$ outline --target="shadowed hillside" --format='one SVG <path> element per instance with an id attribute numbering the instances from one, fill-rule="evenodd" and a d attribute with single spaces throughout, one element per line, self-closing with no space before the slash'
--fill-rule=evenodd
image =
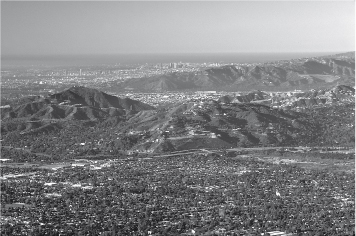
<path id="1" fill-rule="evenodd" d="M 16 105 L 9 108 L 3 109 L 1 115 L 2 119 L 8 118 L 25 118 L 54 119 L 67 119 L 90 120 L 105 119 L 114 116 L 120 116 L 130 112 L 135 113 L 140 111 L 154 109 L 154 108 L 139 101 L 136 101 L 129 98 L 121 98 L 106 94 L 95 89 L 81 87 L 73 87 L 57 94 L 50 95 L 46 98 L 40 97 L 32 97 L 28 99 L 23 98 L 16 103 Z"/>

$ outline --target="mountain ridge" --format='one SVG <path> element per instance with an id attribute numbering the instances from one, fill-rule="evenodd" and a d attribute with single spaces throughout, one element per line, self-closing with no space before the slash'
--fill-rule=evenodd
<path id="1" fill-rule="evenodd" d="M 128 98 L 120 98 L 107 94 L 96 89 L 88 88 L 81 86 L 75 86 L 58 93 L 49 95 L 48 97 L 36 97 L 30 100 L 28 99 L 22 99 L 23 103 L 18 103 L 13 107 L 3 109 L 1 115 L 2 119 L 11 118 L 27 118 L 25 117 L 48 119 L 71 119 L 88 120 L 104 119 L 108 117 L 124 115 L 130 113 L 135 113 L 144 110 L 150 110 L 155 108 L 153 106 Z"/>
<path id="2" fill-rule="evenodd" d="M 105 153 L 111 155 L 119 151 L 148 153 L 157 152 L 176 151 L 194 148 L 224 148 L 266 146 L 309 145 L 331 144 L 335 142 L 342 142 L 348 145 L 354 141 L 353 119 L 351 123 L 351 116 L 352 100 L 344 105 L 339 104 L 316 108 L 306 109 L 304 113 L 263 104 L 259 102 L 270 100 L 270 94 L 260 91 L 253 91 L 247 94 L 234 97 L 223 97 L 218 101 L 213 100 L 199 101 L 182 101 L 175 104 L 157 109 L 137 101 L 117 98 L 105 94 L 99 91 L 82 87 L 73 87 L 59 93 L 33 99 L 22 99 L 23 103 L 18 104 L 14 107 L 8 106 L 1 109 L 1 134 L 4 145 L 18 147 L 29 146 L 35 152 L 44 152 L 43 143 L 47 143 L 45 148 L 54 155 L 58 155 L 57 147 L 61 150 L 59 154 L 73 157 L 87 153 Z M 309 100 L 329 96 L 343 99 L 354 98 L 354 88 L 341 85 L 332 90 L 324 91 L 311 91 L 294 95 L 294 97 L 308 100 L 309 104 L 300 102 L 299 106 L 305 105 L 309 107 L 314 104 Z M 313 119 L 319 112 L 324 114 L 317 119 Z M 329 130 L 328 136 L 323 135 L 324 129 Z M 316 114 L 312 113 L 319 108 Z M 334 126 L 333 119 L 337 120 Z"/>
<path id="3" fill-rule="evenodd" d="M 247 65 L 227 65 L 219 67 L 208 68 L 197 72 L 176 72 L 148 77 L 130 79 L 117 85 L 118 89 L 123 90 L 126 88 L 131 88 L 138 91 L 153 91 L 158 92 L 188 90 L 224 90 L 228 91 L 235 90 L 252 90 L 257 87 L 267 90 L 272 89 L 278 89 L 317 88 L 321 86 L 333 86 L 338 82 L 342 82 L 349 85 L 354 85 L 355 71 L 355 60 L 354 56 L 347 54 L 338 54 L 331 56 L 281 61 L 272 63 L 263 63 Z"/>

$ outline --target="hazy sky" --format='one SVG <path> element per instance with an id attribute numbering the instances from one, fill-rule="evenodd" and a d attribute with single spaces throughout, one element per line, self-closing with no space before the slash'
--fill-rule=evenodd
<path id="1" fill-rule="evenodd" d="M 283 2 L 279 1 L 247 2 L 201 2 L 124 2 L 110 1 L 106 2 L 62 1 L 37 2 L 33 1 L 17 2 L 1 1 L 1 55 L 63 54 L 96 54 L 119 53 L 173 53 L 256 52 L 334 52 L 351 51 L 355 50 L 355 1 L 349 1 Z"/>

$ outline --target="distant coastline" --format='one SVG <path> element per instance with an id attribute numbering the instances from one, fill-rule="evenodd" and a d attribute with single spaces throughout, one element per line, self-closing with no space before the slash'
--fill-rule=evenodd
<path id="1" fill-rule="evenodd" d="M 52 67 L 57 66 L 80 66 L 105 65 L 113 65 L 118 64 L 127 65 L 142 64 L 147 63 L 151 64 L 158 63 L 181 62 L 199 63 L 210 62 L 239 63 L 256 63 L 281 60 L 287 60 L 308 57 L 316 57 L 336 54 L 341 52 L 294 52 L 272 53 L 268 52 L 256 53 L 257 52 L 251 53 L 244 52 L 240 53 L 158 53 L 148 53 L 122 54 L 90 55 L 27 55 L 23 56 L 19 55 L 1 55 L 1 64 L 2 68 L 6 67 L 19 66 L 27 67 L 38 66 Z"/>

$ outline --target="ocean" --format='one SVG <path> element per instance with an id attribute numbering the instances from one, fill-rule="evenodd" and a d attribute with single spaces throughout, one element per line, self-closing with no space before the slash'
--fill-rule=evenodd
<path id="1" fill-rule="evenodd" d="M 294 52 L 290 53 L 191 53 L 141 54 L 122 54 L 100 55 L 60 55 L 22 56 L 11 56 L 1 55 L 1 68 L 12 67 L 45 67 L 78 66 L 89 66 L 112 65 L 131 65 L 149 63 L 149 64 L 162 63 L 182 62 L 185 63 L 202 63 L 206 62 L 221 63 L 255 63 L 272 61 L 283 60 L 331 55 L 335 54 L 340 52 Z"/>

